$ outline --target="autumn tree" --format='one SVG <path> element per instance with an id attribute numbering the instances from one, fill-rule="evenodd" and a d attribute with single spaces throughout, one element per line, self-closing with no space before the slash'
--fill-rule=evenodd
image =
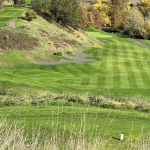
<path id="1" fill-rule="evenodd" d="M 138 7 L 139 11 L 143 14 L 144 20 L 147 21 L 145 20 L 149 18 L 150 10 L 150 0 L 141 0 L 143 1 L 139 0 L 141 1 L 141 3 Z"/>
<path id="2" fill-rule="evenodd" d="M 88 15 L 88 26 L 86 27 L 93 27 L 99 29 L 100 29 L 104 26 L 105 22 L 102 14 L 100 10 L 94 8 L 94 6 L 88 6 L 87 9 L 88 13 L 87 17 Z"/>
<path id="3" fill-rule="evenodd" d="M 131 37 L 136 36 L 143 36 L 144 38 L 145 32 L 145 26 L 144 19 L 141 12 L 137 9 L 133 9 L 129 14 L 129 18 L 128 22 L 125 23 L 124 21 L 124 29 Z"/>
<path id="4" fill-rule="evenodd" d="M 81 27 L 82 19 L 82 7 L 80 2 L 78 1 L 80 0 L 47 0 L 49 1 L 44 0 L 44 2 L 40 0 L 34 0 L 33 3 L 34 3 L 34 7 L 35 9 L 41 11 L 46 12 L 51 15 L 49 16 L 54 18 L 56 22 L 60 22 L 64 25 L 72 26 L 74 28 L 79 28 Z"/>
<path id="5" fill-rule="evenodd" d="M 99 10 L 100 11 L 102 16 L 103 16 L 104 22 L 104 26 L 109 25 L 110 25 L 110 19 L 108 15 L 109 9 L 109 5 L 108 7 L 107 1 L 99 0 L 97 0 L 99 1 L 95 4 L 93 6 L 95 10 Z"/>
<path id="6" fill-rule="evenodd" d="M 121 27 L 122 22 L 126 20 L 127 20 L 128 15 L 129 11 L 129 0 L 110 0 L 109 7 L 109 15 L 111 23 L 111 29 L 113 30 L 117 30 L 120 25 Z"/>
<path id="7" fill-rule="evenodd" d="M 0 5 L 1 7 L 4 0 L 0 0 Z"/>

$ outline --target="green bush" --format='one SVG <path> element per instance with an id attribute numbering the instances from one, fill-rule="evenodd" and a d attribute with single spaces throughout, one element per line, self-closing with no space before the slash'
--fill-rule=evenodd
<path id="1" fill-rule="evenodd" d="M 63 56 L 65 54 L 62 52 L 55 52 L 54 55 Z"/>
<path id="2" fill-rule="evenodd" d="M 69 55 L 73 55 L 73 53 L 74 52 L 70 51 L 65 52 Z"/>
<path id="3" fill-rule="evenodd" d="M 134 27 L 131 27 L 129 30 L 129 35 L 132 37 L 139 36 L 140 35 L 138 30 Z"/>
<path id="4" fill-rule="evenodd" d="M 32 10 L 28 10 L 25 14 L 28 21 L 30 21 L 36 18 L 37 18 L 37 17 L 36 13 Z"/>
<path id="5" fill-rule="evenodd" d="M 13 0 L 14 2 L 14 4 L 25 4 L 26 2 L 26 0 Z"/>

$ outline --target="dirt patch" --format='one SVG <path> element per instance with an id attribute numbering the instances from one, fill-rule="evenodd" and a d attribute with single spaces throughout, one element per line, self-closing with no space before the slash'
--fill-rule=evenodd
<path id="1" fill-rule="evenodd" d="M 32 50 L 36 47 L 39 46 L 39 40 L 37 38 L 27 35 L 29 34 L 18 33 L 13 31 L 2 29 L 0 29 L 0 49 L 4 50 L 9 49 L 14 50 L 18 49 L 19 50 Z"/>
<path id="2" fill-rule="evenodd" d="M 102 41 L 107 42 L 112 42 L 110 40 L 106 40 L 102 39 Z"/>
<path id="3" fill-rule="evenodd" d="M 77 41 L 73 40 L 71 40 L 63 38 L 54 37 L 50 37 L 48 38 L 50 42 L 51 40 L 53 42 L 55 47 L 57 48 L 68 47 L 68 45 L 75 47 L 79 45 L 79 43 Z"/>
<path id="4" fill-rule="evenodd" d="M 77 63 L 86 63 L 88 61 L 99 61 L 97 60 L 92 58 L 88 58 L 88 55 L 77 53 L 75 53 L 75 56 L 66 55 L 64 56 L 68 58 L 71 60 L 66 60 L 62 59 L 58 62 L 42 61 L 43 60 L 32 59 L 32 60 L 35 64 L 44 65 L 57 65 L 66 63 L 70 62 Z"/>

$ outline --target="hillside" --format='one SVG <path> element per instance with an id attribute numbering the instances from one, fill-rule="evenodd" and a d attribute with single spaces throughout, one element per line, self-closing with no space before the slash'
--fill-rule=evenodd
<path id="1" fill-rule="evenodd" d="M 1 57 L 0 62 L 1 66 L 5 66 L 10 65 L 10 59 L 3 59 L 5 56 L 8 57 L 15 58 L 15 61 L 12 60 L 11 65 L 15 64 L 16 60 L 18 60 L 17 64 L 24 64 L 24 62 L 33 63 L 31 60 L 32 59 L 46 60 L 53 61 L 60 60 L 60 57 L 52 55 L 57 52 L 62 52 L 62 55 L 67 53 L 68 51 L 72 54 L 75 52 L 80 52 L 88 47 L 90 47 L 93 45 L 99 45 L 101 41 L 99 41 L 94 38 L 90 36 L 80 29 L 79 30 L 75 30 L 70 27 L 66 28 L 63 28 L 60 24 L 56 23 L 50 23 L 43 18 L 39 16 L 38 18 L 34 20 L 29 22 L 25 20 L 19 19 L 21 20 L 14 20 L 15 22 L 18 21 L 25 25 L 22 25 L 17 27 L 6 29 L 0 29 L 1 35 L 0 33 L 0 38 L 1 42 L 0 47 L 1 52 L 0 59 Z M 22 59 L 26 59 L 23 62 Z M 9 53 L 9 56 L 6 54 Z"/>

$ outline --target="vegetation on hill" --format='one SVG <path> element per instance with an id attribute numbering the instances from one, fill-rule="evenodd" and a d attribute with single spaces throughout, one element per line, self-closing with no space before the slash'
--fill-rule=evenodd
<path id="1" fill-rule="evenodd" d="M 101 28 L 104 26 L 110 26 L 118 29 L 121 24 L 119 18 L 128 13 L 133 16 L 124 20 L 127 26 L 129 20 L 132 28 L 126 28 L 133 37 L 135 32 L 132 33 L 134 24 L 137 30 L 140 20 L 134 23 L 137 18 L 135 11 L 126 10 L 124 15 L 117 12 L 124 13 L 124 10 L 118 9 L 116 14 L 110 18 L 110 11 L 100 0 L 97 5 L 84 7 L 76 1 L 66 0 L 62 4 L 57 1 L 37 0 L 36 9 L 38 17 L 29 22 L 24 14 L 20 19 L 20 16 L 26 8 L 15 8 L 5 9 L 0 13 L 2 20 L 13 19 L 16 23 L 15 28 L 5 29 L 0 29 L 0 93 L 0 117 L 7 116 L 4 120 L 0 120 L 0 149 L 63 149 L 67 150 L 74 149 L 106 149 L 149 149 L 149 123 L 150 115 L 146 112 L 150 112 L 149 92 L 150 86 L 150 78 L 149 74 L 150 70 L 149 58 L 150 54 L 149 50 L 138 45 L 126 39 L 121 38 L 111 33 L 106 33 L 98 29 L 89 28 L 82 30 L 78 28 L 87 27 Z M 83 63 L 68 63 L 61 65 L 39 65 L 33 63 L 32 59 L 52 61 L 58 61 L 63 58 L 66 59 L 62 54 L 68 54 L 73 55 L 74 52 L 85 53 L 99 61 Z M 124 133 L 124 140 L 119 142 L 119 135 Z M 6 13 L 12 13 L 10 18 L 6 18 Z M 82 11 L 82 15 L 76 18 L 75 15 Z M 53 2 L 55 12 L 49 2 Z M 71 23 L 72 19 L 76 19 L 75 24 Z M 70 18 L 66 19 L 69 13 L 71 13 Z M 70 7 L 64 9 L 68 3 Z M 114 23 L 112 26 L 112 20 L 114 16 Z M 75 10 L 76 6 L 80 9 Z M 69 8 L 73 9 L 72 13 Z M 142 14 L 138 15 L 142 18 Z"/>

